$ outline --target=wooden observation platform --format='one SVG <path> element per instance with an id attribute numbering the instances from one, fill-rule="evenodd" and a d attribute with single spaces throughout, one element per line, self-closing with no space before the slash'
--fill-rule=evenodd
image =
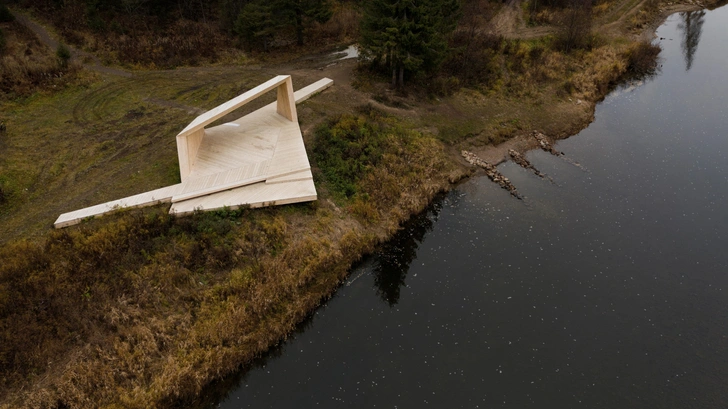
<path id="1" fill-rule="evenodd" d="M 80 223 L 83 219 L 100 216 L 122 208 L 141 207 L 171 202 L 170 214 L 185 215 L 198 210 L 205 211 L 220 209 L 225 207 L 233 209 L 243 206 L 260 207 L 317 200 L 317 196 L 309 163 L 297 117 L 296 104 L 333 85 L 333 81 L 325 78 L 294 93 L 291 76 L 276 77 L 199 116 L 176 136 L 181 183 L 133 196 L 63 214 L 54 223 L 56 229 Z M 273 89 L 277 91 L 277 101 L 231 122 L 207 128 L 212 123 Z"/>

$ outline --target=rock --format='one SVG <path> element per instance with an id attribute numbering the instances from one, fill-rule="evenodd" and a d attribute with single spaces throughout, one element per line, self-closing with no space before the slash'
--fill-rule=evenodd
<path id="1" fill-rule="evenodd" d="M 462 150 L 461 155 L 471 164 L 483 168 L 487 176 L 494 182 L 503 188 L 509 191 L 510 194 L 520 200 L 522 197 L 518 193 L 514 185 L 506 178 L 498 172 L 495 166 L 486 162 L 473 153 L 468 151 Z"/>
<path id="2" fill-rule="evenodd" d="M 512 160 L 520 166 L 531 171 L 538 176 L 542 178 L 546 176 L 536 169 L 522 154 L 518 152 L 513 149 L 509 149 L 508 153 Z"/>
<path id="3" fill-rule="evenodd" d="M 558 156 L 564 155 L 560 152 L 555 150 L 545 135 L 537 131 L 533 131 L 534 138 L 538 141 L 539 145 L 542 149 L 555 155 Z"/>

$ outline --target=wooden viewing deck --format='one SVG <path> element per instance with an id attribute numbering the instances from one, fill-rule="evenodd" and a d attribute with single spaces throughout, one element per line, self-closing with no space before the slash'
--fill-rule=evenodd
<path id="1" fill-rule="evenodd" d="M 214 210 L 226 207 L 233 209 L 246 205 L 253 207 L 277 205 L 316 200 L 317 196 L 297 117 L 295 105 L 333 85 L 333 81 L 325 78 L 294 93 L 290 76 L 278 76 L 199 116 L 177 136 L 181 183 L 113 201 L 63 214 L 54 223 L 56 229 L 80 223 L 83 219 L 100 216 L 122 208 L 142 207 L 171 202 L 170 214 L 185 215 L 198 210 Z M 256 98 L 275 89 L 277 93 L 277 101 L 231 122 L 209 128 L 205 127 Z"/>

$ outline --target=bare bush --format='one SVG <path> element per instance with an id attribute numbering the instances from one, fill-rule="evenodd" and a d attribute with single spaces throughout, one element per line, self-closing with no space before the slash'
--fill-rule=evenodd
<path id="1" fill-rule="evenodd" d="M 661 47 L 659 45 L 648 42 L 640 42 L 628 49 L 626 53 L 628 64 L 628 72 L 633 75 L 640 76 L 648 76 L 656 74 L 658 60 L 658 56 L 661 51 Z"/>
<path id="2" fill-rule="evenodd" d="M 309 35 L 313 41 L 319 41 L 323 40 L 330 41 L 349 41 L 358 38 L 361 17 L 361 13 L 350 3 L 340 3 L 335 6 L 332 17 L 325 24 L 320 24 L 316 23 L 311 29 Z"/>
<path id="3" fill-rule="evenodd" d="M 471 0 L 463 2 L 463 11 L 458 27 L 453 34 L 450 43 L 450 48 L 453 50 L 444 64 L 445 72 L 456 78 L 461 85 L 471 86 L 477 84 L 489 83 L 497 78 L 500 69 L 497 57 L 504 43 L 504 37 L 492 33 L 490 23 L 497 10 L 493 3 L 481 0 Z"/>
<path id="4" fill-rule="evenodd" d="M 55 52 L 42 45 L 34 34 L 24 26 L 16 22 L 11 22 L 6 27 L 6 52 L 0 59 L 0 95 L 22 96 L 27 95 L 39 89 L 48 88 L 65 84 L 70 78 L 74 78 L 80 67 L 73 63 L 65 64 L 57 57 Z"/>
<path id="5" fill-rule="evenodd" d="M 566 8 L 558 20 L 559 31 L 557 37 L 557 44 L 563 51 L 568 52 L 574 49 L 582 48 L 586 48 L 590 41 L 592 24 L 592 5 L 591 0 L 570 0 L 569 7 Z"/>

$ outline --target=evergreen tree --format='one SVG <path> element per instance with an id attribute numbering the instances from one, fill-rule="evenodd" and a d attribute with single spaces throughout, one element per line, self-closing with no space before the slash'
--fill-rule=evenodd
<path id="1" fill-rule="evenodd" d="M 245 5 L 242 9 L 234 25 L 234 30 L 239 36 L 245 40 L 250 49 L 255 45 L 262 42 L 264 48 L 267 52 L 270 39 L 271 39 L 276 28 L 275 21 L 271 6 L 260 2 L 252 2 Z"/>
<path id="2" fill-rule="evenodd" d="M 5 4 L 0 3 L 0 23 L 3 22 L 11 22 L 15 20 L 15 18 Z"/>
<path id="3" fill-rule="evenodd" d="M 360 46 L 365 57 L 369 58 L 376 65 L 387 67 L 392 72 L 392 86 L 403 86 L 405 73 L 432 72 L 438 68 L 446 56 L 448 49 L 448 37 L 456 27 L 460 1 L 454 0 L 372 0 L 365 7 L 365 13 L 362 21 Z"/>
<path id="4" fill-rule="evenodd" d="M 333 13 L 331 5 L 328 0 L 278 0 L 276 8 L 282 12 L 283 16 L 283 21 L 293 25 L 296 31 L 297 41 L 299 46 L 304 44 L 304 31 L 314 21 L 322 24 L 328 21 L 331 17 Z"/>
<path id="5" fill-rule="evenodd" d="M 3 32 L 0 28 L 0 56 L 1 56 L 5 54 L 6 42 L 6 40 Z"/>
<path id="6" fill-rule="evenodd" d="M 305 31 L 313 22 L 324 23 L 330 19 L 333 13 L 329 0 L 254 0 L 247 3 L 242 9 L 234 25 L 234 31 L 247 41 L 249 45 L 262 39 L 267 49 L 267 42 L 273 35 L 276 30 L 286 27 L 294 27 L 298 45 L 303 45 Z"/>

